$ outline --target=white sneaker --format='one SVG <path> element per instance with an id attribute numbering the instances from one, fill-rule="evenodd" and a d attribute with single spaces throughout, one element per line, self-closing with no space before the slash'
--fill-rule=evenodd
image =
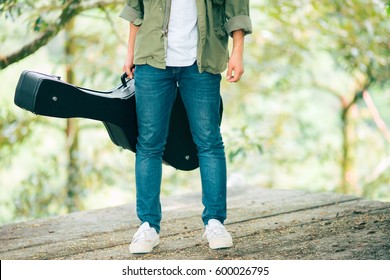
<path id="1" fill-rule="evenodd" d="M 141 254 L 150 253 L 154 247 L 158 245 L 159 243 L 159 236 L 155 229 L 150 227 L 149 223 L 148 222 L 144 222 L 139 228 L 135 234 L 134 235 L 131 243 L 129 247 L 130 253 L 135 254 Z"/>
<path id="2" fill-rule="evenodd" d="M 205 228 L 205 232 L 203 236 L 204 237 L 206 236 L 209 243 L 209 248 L 214 249 L 228 248 L 233 246 L 233 243 L 232 238 L 228 231 L 225 229 L 224 225 L 217 220 L 215 219 L 210 219 L 207 224 Z"/>

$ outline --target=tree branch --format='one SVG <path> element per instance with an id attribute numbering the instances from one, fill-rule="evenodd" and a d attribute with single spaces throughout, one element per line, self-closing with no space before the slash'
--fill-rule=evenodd
<path id="1" fill-rule="evenodd" d="M 51 28 L 47 30 L 46 31 L 46 32 L 39 37 L 23 47 L 17 51 L 7 56 L 0 56 L 0 70 L 3 69 L 16 62 L 23 59 L 37 51 L 38 49 L 47 44 L 50 39 L 51 39 L 56 35 L 57 35 L 61 29 L 59 26 L 53 29 Z"/>
<path id="2" fill-rule="evenodd" d="M 47 44 L 49 40 L 56 36 L 63 27 L 73 18 L 80 12 L 80 1 L 69 1 L 66 5 L 57 21 L 47 28 L 44 34 L 39 37 L 12 54 L 5 56 L 0 57 L 0 70 L 5 68 L 14 63 L 30 55 L 35 52 L 43 46 Z"/>
<path id="3" fill-rule="evenodd" d="M 24 46 L 20 49 L 9 55 L 0 55 L 0 70 L 5 68 L 14 63 L 25 58 L 38 50 L 45 45 L 60 32 L 67 23 L 83 11 L 95 8 L 100 7 L 119 4 L 119 1 L 101 1 L 86 5 L 82 6 L 79 0 L 77 1 L 68 1 L 62 9 L 63 10 L 61 14 L 58 19 L 47 28 L 43 34 L 31 42 Z"/>
<path id="4" fill-rule="evenodd" d="M 390 133 L 385 122 L 384 121 L 381 117 L 370 95 L 366 89 L 363 93 L 363 99 L 365 102 L 369 111 L 370 112 L 375 123 L 379 130 L 387 141 L 388 142 L 390 143 Z"/>
<path id="5" fill-rule="evenodd" d="M 366 175 L 365 181 L 366 181 L 365 185 L 367 186 L 371 186 L 378 183 L 385 181 L 385 182 L 389 180 L 388 177 L 386 179 L 386 171 L 389 169 L 390 165 L 390 157 L 386 157 L 388 158 L 383 159 L 374 169 L 372 172 L 371 171 L 367 177 Z"/>
<path id="6" fill-rule="evenodd" d="M 111 17 L 111 16 L 107 11 L 104 6 L 102 6 L 98 7 L 102 10 L 106 17 L 112 29 L 112 30 L 116 37 L 119 42 L 126 46 L 127 43 L 126 40 L 123 40 L 124 36 L 121 36 L 118 32 L 115 27 L 114 22 Z"/>

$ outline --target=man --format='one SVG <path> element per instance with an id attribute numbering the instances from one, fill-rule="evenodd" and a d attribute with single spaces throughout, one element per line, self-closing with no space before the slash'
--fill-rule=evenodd
<path id="1" fill-rule="evenodd" d="M 202 201 L 204 208 L 202 219 L 205 226 L 205 233 L 211 249 L 227 248 L 233 245 L 232 238 L 223 225 L 226 218 L 226 162 L 223 142 L 219 127 L 220 89 L 221 73 L 228 67 L 226 81 L 238 82 L 244 72 L 243 63 L 244 35 L 252 33 L 251 21 L 249 17 L 249 0 L 127 0 L 120 16 L 130 22 L 127 56 L 123 68 L 129 78 L 135 77 L 136 105 L 139 135 L 137 140 L 136 167 L 136 194 L 137 214 L 142 223 L 130 245 L 130 253 L 149 253 L 159 242 L 161 214 L 160 195 L 162 168 L 162 156 L 167 137 L 170 114 L 175 97 L 176 86 L 180 86 L 180 93 L 186 109 L 193 138 L 198 150 L 202 189 Z M 228 42 L 229 35 L 233 38 L 233 48 L 229 59 Z"/>

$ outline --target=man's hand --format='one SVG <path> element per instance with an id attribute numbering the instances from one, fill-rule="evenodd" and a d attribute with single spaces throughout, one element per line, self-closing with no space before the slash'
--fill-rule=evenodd
<path id="1" fill-rule="evenodd" d="M 127 76 L 129 79 L 133 79 L 134 77 L 134 65 L 133 60 L 134 56 L 132 54 L 128 54 L 125 60 L 123 67 L 123 72 L 126 72 Z"/>
<path id="2" fill-rule="evenodd" d="M 244 33 L 242 30 L 238 30 L 233 32 L 233 48 L 228 64 L 227 76 L 226 78 L 228 82 L 238 82 L 241 78 L 244 72 L 243 60 L 244 40 Z"/>
<path id="3" fill-rule="evenodd" d="M 244 72 L 243 61 L 243 56 L 239 54 L 232 53 L 228 63 L 227 77 L 226 77 L 228 82 L 238 82 L 241 78 Z"/>

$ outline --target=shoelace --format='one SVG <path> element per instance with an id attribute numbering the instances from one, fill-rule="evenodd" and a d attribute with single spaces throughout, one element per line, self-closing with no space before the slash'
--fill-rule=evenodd
<path id="1" fill-rule="evenodd" d="M 148 234 L 147 234 L 150 229 L 146 229 L 139 232 L 135 232 L 137 233 L 133 236 L 133 240 L 131 241 L 135 242 L 140 240 L 151 241 L 148 238 Z"/>
<path id="2" fill-rule="evenodd" d="M 208 238 L 219 237 L 226 237 L 228 236 L 226 231 L 224 227 L 222 226 L 215 226 L 211 227 L 207 226 L 206 229 L 205 233 L 203 235 L 203 239 L 206 235 Z"/>

